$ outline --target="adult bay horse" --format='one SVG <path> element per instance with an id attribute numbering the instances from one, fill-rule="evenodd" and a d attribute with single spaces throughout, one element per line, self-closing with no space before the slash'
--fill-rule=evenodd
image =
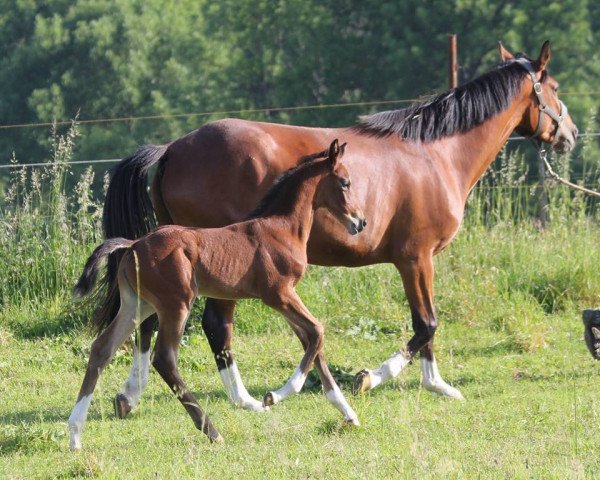
<path id="1" fill-rule="evenodd" d="M 321 378 L 327 399 L 342 412 L 347 423 L 358 425 L 357 416 L 345 399 L 328 368 L 323 353 L 324 330 L 322 324 L 308 311 L 295 291 L 295 287 L 307 268 L 306 248 L 313 221 L 315 209 L 323 208 L 336 218 L 347 234 L 359 234 L 367 223 L 353 200 L 350 175 L 340 159 L 342 153 L 338 141 L 333 140 L 326 160 L 311 159 L 284 174 L 272 188 L 249 220 L 220 228 L 194 228 L 171 225 L 161 227 L 137 240 L 118 238 L 109 239 L 97 248 L 88 260 L 75 289 L 76 294 L 84 295 L 92 290 L 102 259 L 117 250 L 126 251 L 120 262 L 117 278 L 120 300 L 119 313 L 93 343 L 86 372 L 76 404 L 69 419 L 70 448 L 81 449 L 81 432 L 98 377 L 117 349 L 133 332 L 137 324 L 156 312 L 159 324 L 153 359 L 153 365 L 190 414 L 197 428 L 201 430 L 213 441 L 220 441 L 221 437 L 182 380 L 177 367 L 177 352 L 191 308 L 198 294 L 225 299 L 257 298 L 283 314 L 303 344 L 305 353 L 299 365 L 285 386 L 265 395 L 264 405 L 271 405 L 300 390 L 314 362 Z M 222 370 L 223 379 L 235 402 L 255 402 L 244 388 L 236 368 Z"/>
<path id="2" fill-rule="evenodd" d="M 450 243 L 460 227 L 467 197 L 513 131 L 551 145 L 559 153 L 569 152 L 576 143 L 577 129 L 557 95 L 558 83 L 549 75 L 550 45 L 545 42 L 537 59 L 512 54 L 500 44 L 501 64 L 495 69 L 463 85 L 405 109 L 379 113 L 361 118 L 357 125 L 347 128 L 311 128 L 229 119 L 212 122 L 167 145 L 144 147 L 116 166 L 107 194 L 104 213 L 105 236 L 135 238 L 147 231 L 154 211 L 160 224 L 217 227 L 243 220 L 280 173 L 296 165 L 305 154 L 322 149 L 336 137 L 352 146 L 344 161 L 353 178 L 353 189 L 371 225 L 363 235 L 352 237 L 325 211 L 318 211 L 308 244 L 308 260 L 311 264 L 354 267 L 391 261 L 399 270 L 412 314 L 413 337 L 377 369 L 361 371 L 355 379 L 355 391 L 366 391 L 397 375 L 419 351 L 423 385 L 426 389 L 454 398 L 463 398 L 460 392 L 441 379 L 433 352 L 433 340 L 437 324 L 433 292 L 433 257 Z M 209 298 L 201 321 L 220 371 L 236 366 L 231 350 L 234 301 Z M 143 385 L 132 386 L 138 368 L 147 379 L 152 324 L 147 322 L 141 326 L 141 351 L 134 350 L 134 365 L 129 379 L 116 399 L 117 413 L 124 417 L 139 400 Z M 118 304 L 115 285 L 117 259 L 109 261 L 109 294 L 95 321 L 100 326 L 110 319 Z M 153 164 L 159 164 L 152 186 L 152 204 L 146 192 L 147 172 Z M 248 402 L 242 405 L 253 409 L 257 403 Z"/>

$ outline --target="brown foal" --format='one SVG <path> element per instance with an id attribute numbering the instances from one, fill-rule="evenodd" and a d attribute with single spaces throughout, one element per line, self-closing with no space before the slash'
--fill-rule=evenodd
<path id="1" fill-rule="evenodd" d="M 228 119 L 210 123 L 166 145 L 144 147 L 118 165 L 113 174 L 105 202 L 104 221 L 106 236 L 135 238 L 146 232 L 149 220 L 156 213 L 159 223 L 216 228 L 242 220 L 255 205 L 280 173 L 296 165 L 305 154 L 323 149 L 336 137 L 345 139 L 352 147 L 343 160 L 353 177 L 353 190 L 370 223 L 363 235 L 352 237 L 324 211 L 317 212 L 307 248 L 308 263 L 352 267 L 391 262 L 400 273 L 411 313 L 414 336 L 377 368 L 358 372 L 355 383 L 357 393 L 373 388 L 396 376 L 420 352 L 423 387 L 452 398 L 462 398 L 460 391 L 445 382 L 438 371 L 433 345 L 438 320 L 434 305 L 434 256 L 448 246 L 459 230 L 469 192 L 493 161 L 513 131 L 549 144 L 560 154 L 574 149 L 578 130 L 558 97 L 556 80 L 547 72 L 551 49 L 546 41 L 537 59 L 515 55 L 500 47 L 502 62 L 497 68 L 461 86 L 404 109 L 369 115 L 350 128 L 312 128 Z M 234 365 L 232 347 L 234 300 L 210 299 L 206 303 L 202 324 L 221 373 Z M 149 321 L 141 326 L 141 348 L 135 352 L 134 369 L 139 363 L 147 368 L 153 323 Z M 127 383 L 119 396 L 122 417 L 138 400 L 142 390 Z M 102 313 L 117 311 L 118 296 L 108 296 L 96 324 L 105 325 L 113 316 Z M 146 192 L 148 169 L 158 163 L 152 186 L 152 204 Z M 108 284 L 116 282 L 116 260 L 109 259 Z M 239 404 L 252 408 L 252 402 Z"/>
<path id="2" fill-rule="evenodd" d="M 349 234 L 356 235 L 367 225 L 362 212 L 356 205 L 351 194 L 349 173 L 340 160 L 344 149 L 335 139 L 327 152 L 313 156 L 304 163 L 283 175 L 272 188 L 249 220 L 222 228 L 204 229 L 170 226 L 162 227 L 137 240 L 118 238 L 108 240 L 98 247 L 89 258 L 75 289 L 76 294 L 85 295 L 93 288 L 102 259 L 117 250 L 126 249 L 120 263 L 117 278 L 121 303 L 118 314 L 93 343 L 85 376 L 75 406 L 69 419 L 71 449 L 81 449 L 81 432 L 99 375 L 116 351 L 130 336 L 136 327 L 153 313 L 157 314 L 159 323 L 152 364 L 186 409 L 197 427 L 213 441 L 223 440 L 180 376 L 177 365 L 178 348 L 190 310 L 197 296 L 203 295 L 224 299 L 258 298 L 284 316 L 302 343 L 305 353 L 297 369 L 284 387 L 266 394 L 263 405 L 267 407 L 300 390 L 314 362 L 328 399 L 343 413 L 345 422 L 358 425 L 357 416 L 345 399 L 327 367 L 323 353 L 324 331 L 322 324 L 310 313 L 295 291 L 295 287 L 307 268 L 306 247 L 316 210 L 323 207 L 342 223 Z M 263 409 L 246 393 L 234 363 L 223 379 L 237 403 L 251 402 L 250 408 Z"/>

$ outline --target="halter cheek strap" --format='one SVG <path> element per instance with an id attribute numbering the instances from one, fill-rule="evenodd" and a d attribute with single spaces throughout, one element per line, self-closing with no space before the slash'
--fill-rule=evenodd
<path id="1" fill-rule="evenodd" d="M 568 113 L 568 110 L 565 104 L 559 99 L 560 109 L 560 115 L 544 101 L 541 82 L 537 78 L 536 73 L 531 64 L 526 58 L 520 58 L 515 61 L 525 68 L 529 74 L 533 83 L 534 92 L 538 101 L 540 113 L 538 116 L 538 122 L 536 131 L 532 136 L 532 138 L 537 138 L 542 132 L 542 113 L 548 115 L 556 124 L 556 130 L 558 130 L 561 124 Z"/>

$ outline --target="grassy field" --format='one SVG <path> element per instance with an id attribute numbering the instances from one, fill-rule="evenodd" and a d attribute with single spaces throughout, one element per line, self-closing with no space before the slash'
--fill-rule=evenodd
<path id="1" fill-rule="evenodd" d="M 0 478 L 360 478 L 595 478 L 600 475 L 599 440 L 600 404 L 597 400 L 600 371 L 583 344 L 580 311 L 600 304 L 600 229 L 593 206 L 559 188 L 550 189 L 550 225 L 541 231 L 530 217 L 534 189 L 513 178 L 515 169 L 507 158 L 503 181 L 489 177 L 472 197 L 464 227 L 453 244 L 436 259 L 436 303 L 440 326 L 436 335 L 436 351 L 442 376 L 465 395 L 464 403 L 441 398 L 421 389 L 417 361 L 395 380 L 363 396 L 353 397 L 348 392 L 352 375 L 364 367 L 374 368 L 403 345 L 411 335 L 409 311 L 398 274 L 389 264 L 358 269 L 311 268 L 298 290 L 310 310 L 326 324 L 326 354 L 363 425 L 350 429 L 341 426 L 341 414 L 328 404 L 312 377 L 303 392 L 262 414 L 238 410 L 227 399 L 199 323 L 201 304 L 193 315 L 180 352 L 181 373 L 225 439 L 225 444 L 212 445 L 194 427 L 188 415 L 154 371 L 139 408 L 126 421 L 113 418 L 112 398 L 127 376 L 131 360 L 130 347 L 120 350 L 100 379 L 83 434 L 83 451 L 72 454 L 68 449 L 67 420 L 82 380 L 92 337 L 84 326 L 91 307 L 71 300 L 69 290 L 86 257 L 100 237 L 98 208 L 89 191 L 92 175 L 85 173 L 71 194 L 65 194 L 66 165 L 73 139 L 67 136 L 56 148 L 56 165 L 44 173 L 16 176 L 0 210 L 0 473 Z M 301 347 L 281 318 L 255 301 L 245 301 L 237 309 L 235 352 L 247 387 L 256 398 L 283 384 L 300 360 Z"/>

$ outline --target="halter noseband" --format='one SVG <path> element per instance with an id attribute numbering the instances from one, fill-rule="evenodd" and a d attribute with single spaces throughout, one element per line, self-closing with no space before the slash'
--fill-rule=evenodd
<path id="1" fill-rule="evenodd" d="M 541 82 L 536 78 L 536 73 L 531 64 L 526 58 L 520 58 L 515 61 L 525 68 L 529 74 L 533 83 L 533 89 L 538 101 L 540 112 L 538 116 L 538 124 L 535 132 L 530 138 L 537 138 L 542 132 L 542 113 L 547 114 L 556 124 L 556 132 L 559 129 L 561 124 L 568 113 L 568 110 L 565 104 L 559 99 L 560 109 L 560 114 L 559 114 L 545 102 L 542 93 L 542 87 Z"/>

